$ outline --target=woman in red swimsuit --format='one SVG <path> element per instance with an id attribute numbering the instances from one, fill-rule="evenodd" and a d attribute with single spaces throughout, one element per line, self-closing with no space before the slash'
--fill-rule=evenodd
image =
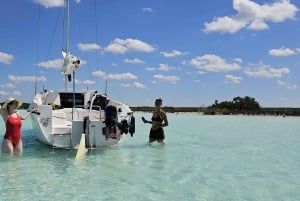
<path id="1" fill-rule="evenodd" d="M 22 145 L 21 132 L 22 121 L 20 120 L 25 120 L 29 115 L 32 112 L 28 112 L 28 113 L 24 115 L 20 115 L 16 110 L 18 108 L 22 105 L 22 102 L 16 100 L 12 98 L 9 98 L 3 105 L 1 109 L 0 107 L 0 112 L 6 125 L 6 130 L 3 141 L 2 146 L 2 152 L 5 153 L 15 153 L 22 154 L 23 149 Z"/>

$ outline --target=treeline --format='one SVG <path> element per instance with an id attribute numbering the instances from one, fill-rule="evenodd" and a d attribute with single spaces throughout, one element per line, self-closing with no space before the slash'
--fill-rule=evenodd
<path id="1" fill-rule="evenodd" d="M 163 110 L 169 113 L 182 112 L 204 112 L 205 107 L 174 107 L 167 106 L 163 107 Z M 148 112 L 153 112 L 155 108 L 154 107 L 144 106 L 141 106 L 137 107 L 130 107 L 133 111 Z"/>
<path id="2" fill-rule="evenodd" d="M 240 96 L 233 98 L 233 100 L 231 101 L 224 101 L 219 103 L 217 99 L 215 102 L 215 103 L 208 107 L 206 113 L 211 114 L 215 113 L 228 114 L 257 114 L 261 112 L 261 108 L 259 104 L 255 99 L 248 96 L 242 97 L 238 97 Z"/>
<path id="3" fill-rule="evenodd" d="M 23 103 L 20 107 L 19 109 L 28 109 L 30 105 L 29 103 Z M 5 101 L 1 103 L 0 102 L 1 108 L 2 106 L 5 102 Z"/>

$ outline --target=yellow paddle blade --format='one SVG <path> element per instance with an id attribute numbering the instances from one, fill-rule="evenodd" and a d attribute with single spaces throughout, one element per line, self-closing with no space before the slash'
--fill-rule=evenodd
<path id="1" fill-rule="evenodd" d="M 81 137 L 80 143 L 77 151 L 76 158 L 78 160 L 79 160 L 85 157 L 86 154 L 88 150 L 85 145 L 85 134 L 82 134 Z"/>

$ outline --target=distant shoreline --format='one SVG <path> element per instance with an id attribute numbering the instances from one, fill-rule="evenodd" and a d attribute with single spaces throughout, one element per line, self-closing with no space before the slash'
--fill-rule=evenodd
<path id="1" fill-rule="evenodd" d="M 209 107 L 178 107 L 166 106 L 162 109 L 169 113 L 201 113 L 205 115 L 261 115 L 282 116 L 300 116 L 300 108 L 284 107 L 262 107 L 257 111 L 249 111 L 244 110 L 238 111 L 221 110 L 213 109 Z M 152 112 L 154 109 L 154 107 L 146 106 L 130 106 L 130 107 L 133 111 L 144 112 Z M 18 109 L 28 109 L 30 104 L 28 103 L 23 103 L 23 105 Z"/>
<path id="2" fill-rule="evenodd" d="M 205 115 L 257 115 L 262 115 L 281 116 L 300 116 L 300 108 L 280 107 L 264 107 L 259 109 L 261 110 L 257 111 L 233 111 L 223 110 L 219 111 L 203 107 L 170 107 L 166 106 L 168 107 L 163 107 L 163 110 L 170 113 L 180 113 L 178 112 L 187 113 L 202 113 Z M 144 112 L 152 112 L 154 109 L 154 107 L 142 106 L 136 107 L 132 106 L 130 107 L 133 111 Z"/>

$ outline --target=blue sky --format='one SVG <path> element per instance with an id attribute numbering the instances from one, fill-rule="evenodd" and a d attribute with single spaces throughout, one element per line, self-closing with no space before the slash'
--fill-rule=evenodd
<path id="1" fill-rule="evenodd" d="M 164 106 L 209 106 L 216 100 L 221 101 L 230 100 L 237 96 L 249 96 L 254 98 L 264 107 L 300 107 L 300 0 L 212 0 L 208 1 L 192 0 L 152 0 L 113 0 L 109 1 L 99 0 L 70 0 L 70 52 L 81 58 L 81 65 L 76 74 L 76 90 L 93 89 L 104 92 L 106 79 L 108 83 L 108 94 L 110 98 L 119 100 L 133 106 L 152 106 L 155 98 L 162 97 Z M 38 79 L 38 92 L 43 89 L 64 90 L 64 77 L 60 71 L 62 63 L 61 51 L 65 46 L 63 23 L 64 15 L 63 0 L 2 0 L 0 8 L 0 71 L 1 75 L 0 86 L 0 102 L 11 96 L 30 102 L 34 94 L 35 79 Z"/>

